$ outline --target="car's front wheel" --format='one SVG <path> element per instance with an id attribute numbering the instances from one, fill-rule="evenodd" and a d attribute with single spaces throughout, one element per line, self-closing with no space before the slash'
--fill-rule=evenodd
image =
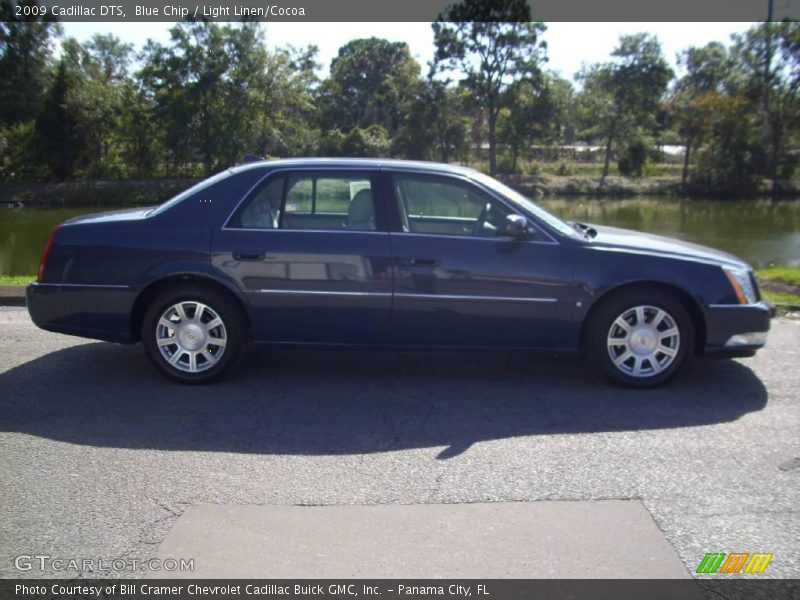
<path id="1" fill-rule="evenodd" d="M 207 382 L 220 376 L 239 361 L 246 344 L 246 332 L 241 311 L 237 304 L 225 294 L 213 289 L 200 286 L 187 286 L 167 290 L 158 295 L 149 307 L 144 317 L 141 334 L 144 347 L 150 360 L 159 371 L 170 378 L 185 383 L 196 383 Z"/>
<path id="2" fill-rule="evenodd" d="M 691 318 L 681 302 L 671 294 L 657 289 L 641 289 L 617 294 L 603 302 L 594 313 L 589 324 L 588 348 L 594 362 L 606 376 L 614 382 L 633 387 L 652 387 L 665 382 L 679 370 L 690 353 L 694 343 L 694 335 Z"/>

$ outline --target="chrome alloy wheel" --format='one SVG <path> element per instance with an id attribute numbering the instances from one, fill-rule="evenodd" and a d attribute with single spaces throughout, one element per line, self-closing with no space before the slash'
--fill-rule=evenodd
<path id="1" fill-rule="evenodd" d="M 180 301 L 165 310 L 159 319 L 156 329 L 156 341 L 160 354 L 171 366 L 188 373 L 196 373 L 206 371 L 218 363 L 225 351 L 227 340 L 226 328 L 220 316 L 208 306 L 198 301 Z"/>
<path id="2" fill-rule="evenodd" d="M 655 376 L 669 367 L 676 359 L 680 346 L 680 332 L 674 318 L 667 311 L 653 306 L 641 305 L 626 310 L 614 320 L 609 330 L 607 338 L 608 352 L 612 362 L 619 371 L 633 377 L 644 378 Z"/>

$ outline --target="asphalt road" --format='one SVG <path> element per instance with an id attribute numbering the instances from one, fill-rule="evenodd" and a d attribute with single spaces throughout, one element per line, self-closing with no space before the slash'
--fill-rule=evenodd
<path id="1" fill-rule="evenodd" d="M 126 347 L 46 333 L 35 328 L 22 308 L 3 307 L 0 316 L 0 577 L 56 576 L 53 571 L 16 571 L 13 558 L 22 554 L 46 554 L 59 558 L 145 559 L 153 556 L 177 517 L 189 506 L 200 504 L 302 504 L 448 503 L 540 500 L 640 499 L 691 572 L 706 552 L 762 551 L 776 554 L 764 576 L 800 577 L 800 460 L 800 393 L 800 321 L 775 320 L 768 348 L 755 358 L 738 361 L 694 361 L 672 385 L 653 391 L 623 390 L 606 384 L 577 360 L 506 354 L 323 352 L 258 353 L 229 381 L 206 387 L 187 387 L 165 381 L 150 369 L 140 347 Z"/>

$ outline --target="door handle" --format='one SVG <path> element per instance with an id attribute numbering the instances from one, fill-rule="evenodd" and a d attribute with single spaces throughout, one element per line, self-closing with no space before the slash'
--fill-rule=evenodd
<path id="1" fill-rule="evenodd" d="M 431 258 L 411 258 L 404 261 L 403 262 L 404 265 L 416 267 L 433 267 L 439 265 L 439 260 Z"/>
<path id="2" fill-rule="evenodd" d="M 259 261 L 264 258 L 264 254 L 256 252 L 234 251 L 232 254 L 234 260 L 243 261 Z"/>

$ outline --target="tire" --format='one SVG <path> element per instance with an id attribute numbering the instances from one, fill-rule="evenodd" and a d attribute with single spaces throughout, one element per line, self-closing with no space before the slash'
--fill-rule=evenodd
<path id="1" fill-rule="evenodd" d="M 587 349 L 594 365 L 611 381 L 628 387 L 645 388 L 661 385 L 674 376 L 684 364 L 694 345 L 694 329 L 689 313 L 681 302 L 673 295 L 660 289 L 641 287 L 616 293 L 604 300 L 591 315 L 587 333 Z"/>
<path id="2" fill-rule="evenodd" d="M 187 384 L 205 383 L 219 378 L 239 364 L 247 346 L 247 333 L 243 312 L 237 302 L 226 294 L 210 287 L 196 284 L 189 284 L 178 287 L 172 287 L 162 292 L 151 302 L 143 318 L 141 336 L 146 354 L 157 370 L 170 379 Z"/>

